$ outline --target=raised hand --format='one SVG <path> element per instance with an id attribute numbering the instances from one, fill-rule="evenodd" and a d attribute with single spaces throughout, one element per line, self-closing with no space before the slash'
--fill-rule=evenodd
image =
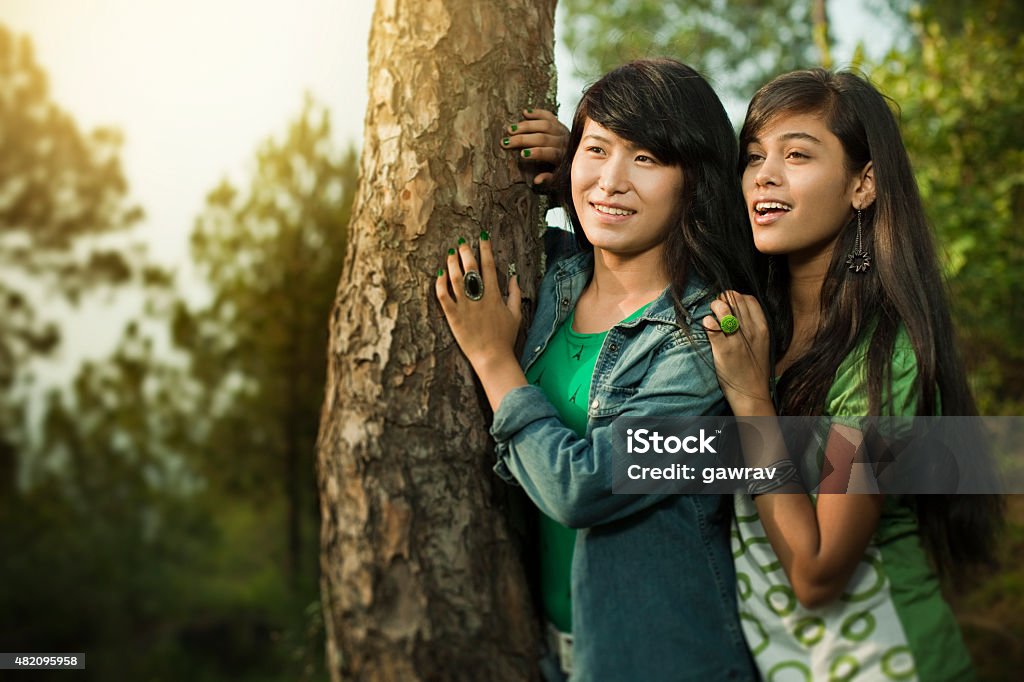
<path id="1" fill-rule="evenodd" d="M 756 416 L 775 414 L 771 400 L 770 383 L 772 370 L 769 359 L 770 351 L 770 337 L 767 323 L 761 307 L 756 298 L 733 291 L 726 291 L 710 304 L 713 314 L 703 318 L 703 325 L 707 331 L 721 388 L 734 413 L 738 416 Z"/>
<path id="2" fill-rule="evenodd" d="M 528 108 L 523 111 L 524 120 L 507 125 L 500 143 L 504 149 L 516 150 L 521 158 L 531 164 L 538 164 L 543 167 L 534 177 L 532 182 L 536 185 L 548 184 L 553 178 L 553 172 L 544 169 L 558 165 L 565 153 L 568 141 L 569 131 L 551 111 Z"/>

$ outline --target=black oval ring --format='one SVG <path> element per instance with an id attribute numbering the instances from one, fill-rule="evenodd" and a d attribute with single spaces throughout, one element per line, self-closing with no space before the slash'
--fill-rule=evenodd
<path id="1" fill-rule="evenodd" d="M 482 278 L 478 272 L 471 270 L 465 273 L 464 278 L 464 291 L 468 299 L 475 301 L 479 300 L 483 297 L 484 289 L 484 284 Z"/>

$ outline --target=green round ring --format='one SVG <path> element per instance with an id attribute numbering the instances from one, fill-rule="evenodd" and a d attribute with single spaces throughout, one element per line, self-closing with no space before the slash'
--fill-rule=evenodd
<path id="1" fill-rule="evenodd" d="M 721 318 L 720 323 L 720 327 L 723 333 L 729 336 L 739 330 L 739 320 L 733 315 L 729 314 Z"/>

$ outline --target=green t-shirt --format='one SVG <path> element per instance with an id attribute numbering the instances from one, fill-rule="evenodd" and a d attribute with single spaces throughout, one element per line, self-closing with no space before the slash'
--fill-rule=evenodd
<path id="1" fill-rule="evenodd" d="M 542 389 L 565 425 L 581 437 L 586 435 L 587 430 L 589 395 L 595 364 L 608 331 L 583 335 L 573 330 L 574 314 L 573 310 L 526 374 L 527 380 Z M 571 568 L 576 531 L 561 524 L 540 512 L 539 533 L 542 601 L 547 619 L 563 632 L 572 632 L 571 603 Z M 644 305 L 623 321 L 638 318 L 648 305 Z"/>

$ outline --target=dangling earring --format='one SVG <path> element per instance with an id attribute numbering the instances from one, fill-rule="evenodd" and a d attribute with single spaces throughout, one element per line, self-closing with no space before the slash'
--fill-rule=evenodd
<path id="1" fill-rule="evenodd" d="M 854 250 L 847 257 L 846 261 L 849 270 L 859 273 L 865 272 L 871 268 L 871 256 L 862 248 L 862 210 L 856 209 L 857 226 L 857 230 Z"/>

